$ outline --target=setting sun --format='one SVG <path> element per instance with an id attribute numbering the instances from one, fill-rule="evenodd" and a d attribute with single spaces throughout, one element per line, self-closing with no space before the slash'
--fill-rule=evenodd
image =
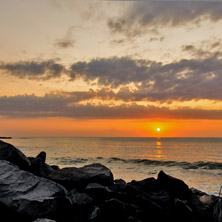
<path id="1" fill-rule="evenodd" d="M 158 133 L 160 130 L 160 128 L 157 128 Z"/>

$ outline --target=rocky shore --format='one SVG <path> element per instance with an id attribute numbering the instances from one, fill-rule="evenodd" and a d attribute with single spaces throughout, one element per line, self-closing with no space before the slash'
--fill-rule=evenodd
<path id="1" fill-rule="evenodd" d="M 178 221 L 183 222 L 222 222 L 222 202 L 221 198 L 207 194 L 193 188 L 189 188 L 182 180 L 175 178 L 161 171 L 156 178 L 148 178 L 141 181 L 132 181 L 128 183 L 121 179 L 114 180 L 111 170 L 104 166 L 98 163 L 92 164 L 78 168 L 74 167 L 69 167 L 61 169 L 57 166 L 51 166 L 46 163 L 46 153 L 42 152 L 36 157 L 27 157 L 18 149 L 12 145 L 0 140 L 0 209 L 2 222 L 20 221 L 27 222 L 47 222 L 51 221 L 64 222 L 83 222 L 87 221 L 94 222 L 157 222 L 170 221 L 174 222 Z"/>

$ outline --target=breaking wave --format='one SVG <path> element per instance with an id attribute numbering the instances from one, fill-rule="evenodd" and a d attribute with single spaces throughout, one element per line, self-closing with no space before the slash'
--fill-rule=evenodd
<path id="1" fill-rule="evenodd" d="M 144 159 L 123 159 L 114 157 L 110 158 L 96 157 L 98 158 L 74 158 L 74 159 L 70 157 L 60 157 L 62 158 L 57 158 L 53 159 L 57 162 L 57 164 L 67 165 L 84 164 L 95 162 L 99 162 L 101 161 L 104 163 L 121 163 L 130 164 L 134 165 L 134 164 L 138 165 L 138 164 L 150 166 L 156 166 L 175 167 L 179 167 L 185 169 L 194 169 L 215 170 L 222 170 L 222 163 L 220 162 L 206 162 L 202 161 L 194 162 L 187 162 L 167 161 L 163 161 Z"/>

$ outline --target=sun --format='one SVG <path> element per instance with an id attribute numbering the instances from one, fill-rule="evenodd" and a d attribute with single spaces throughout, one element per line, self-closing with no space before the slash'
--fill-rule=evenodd
<path id="1" fill-rule="evenodd" d="M 157 131 L 160 132 L 160 128 L 157 128 Z"/>

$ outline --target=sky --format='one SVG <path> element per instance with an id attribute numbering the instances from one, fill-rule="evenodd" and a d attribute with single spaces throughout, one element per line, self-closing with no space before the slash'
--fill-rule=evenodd
<path id="1" fill-rule="evenodd" d="M 100 137 L 104 136 L 169 137 L 222 137 L 222 2 L 218 1 L 117 1 L 83 0 L 7 0 L 0 3 L 0 136 L 92 136 Z"/>

